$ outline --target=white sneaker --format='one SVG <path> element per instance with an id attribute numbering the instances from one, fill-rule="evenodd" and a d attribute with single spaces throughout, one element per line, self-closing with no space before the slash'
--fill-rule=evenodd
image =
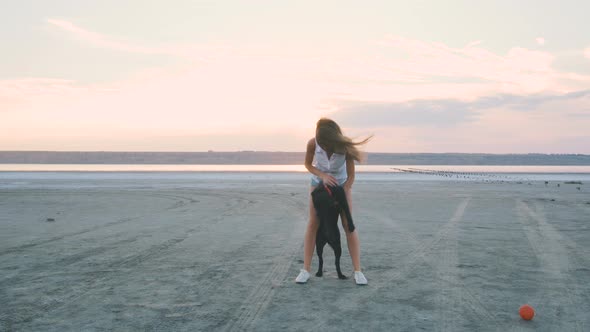
<path id="1" fill-rule="evenodd" d="M 301 269 L 299 274 L 295 280 L 295 282 L 301 284 L 305 284 L 308 280 L 310 277 L 310 273 L 304 269 Z"/>
<path id="2" fill-rule="evenodd" d="M 368 282 L 364 275 L 361 271 L 355 271 L 354 274 L 354 278 L 356 282 L 357 285 L 367 285 L 368 283 Z"/>

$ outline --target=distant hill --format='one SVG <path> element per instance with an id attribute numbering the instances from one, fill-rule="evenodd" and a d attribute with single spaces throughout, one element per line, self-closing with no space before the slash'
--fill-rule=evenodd
<path id="1" fill-rule="evenodd" d="M 249 164 L 258 165 L 262 164 L 277 165 L 302 164 L 304 160 L 304 152 L 266 152 L 252 151 L 230 152 L 90 152 L 17 151 L 0 151 L 0 163 L 21 164 Z M 590 165 L 590 155 L 574 154 L 478 154 L 456 153 L 367 153 L 366 164 L 373 165 Z"/>

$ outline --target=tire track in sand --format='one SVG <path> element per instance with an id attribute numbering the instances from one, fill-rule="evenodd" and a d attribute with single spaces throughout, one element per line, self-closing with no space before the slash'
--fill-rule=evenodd
<path id="1" fill-rule="evenodd" d="M 109 227 L 114 226 L 132 221 L 141 219 L 147 216 L 153 216 L 159 213 L 180 208 L 186 206 L 187 204 L 198 203 L 199 201 L 191 197 L 176 195 L 147 193 L 142 193 L 142 196 L 156 197 L 169 199 L 174 201 L 174 204 L 164 208 L 161 211 L 148 213 L 133 217 L 121 218 L 114 221 L 86 228 L 79 231 L 64 234 L 42 240 L 32 242 L 17 246 L 7 248 L 0 252 L 0 256 L 8 254 L 20 252 L 30 248 L 62 240 L 68 238 L 88 233 L 94 231 Z M 231 197 L 231 195 L 224 194 L 192 193 L 193 196 L 200 196 L 222 198 L 226 199 Z M 76 194 L 93 194 L 93 192 L 76 192 Z"/>
<path id="2" fill-rule="evenodd" d="M 470 200 L 469 198 L 460 202 L 453 215 L 445 227 L 449 227 L 448 231 L 433 248 L 433 258 L 430 259 L 426 257 L 422 262 L 431 266 L 436 275 L 436 284 L 434 289 L 438 290 L 434 300 L 436 321 L 440 324 L 435 326 L 435 331 L 456 331 L 461 324 L 458 321 L 457 309 L 461 306 L 461 299 L 466 296 L 461 287 L 457 287 L 459 283 L 458 278 L 459 273 L 457 269 L 458 261 L 457 225 L 461 220 Z M 380 220 L 382 225 L 379 227 L 385 227 L 393 229 L 407 246 L 414 247 L 418 247 L 425 244 L 419 240 L 410 232 L 396 223 L 390 222 L 396 218 L 392 213 L 387 220 Z"/>
<path id="3" fill-rule="evenodd" d="M 369 284 L 369 288 L 359 300 L 359 305 L 363 305 L 384 289 L 397 281 L 401 281 L 415 268 L 421 263 L 425 263 L 437 268 L 439 287 L 443 293 L 437 295 L 438 302 L 436 314 L 441 317 L 444 324 L 441 328 L 445 330 L 452 330 L 459 322 L 455 321 L 454 313 L 448 302 L 457 303 L 456 308 L 461 302 L 464 311 L 470 311 L 480 319 L 486 322 L 488 326 L 494 326 L 498 327 L 499 323 L 498 319 L 481 301 L 478 296 L 462 286 L 459 282 L 457 269 L 457 247 L 456 228 L 462 217 L 472 197 L 465 197 L 458 205 L 449 221 L 441 227 L 431 240 L 422 242 L 415 246 L 411 252 L 405 255 L 403 260 L 395 263 L 396 269 L 379 277 L 373 277 Z M 445 246 L 454 243 L 454 247 L 433 256 L 432 254 L 437 248 L 443 250 Z"/>
<path id="4" fill-rule="evenodd" d="M 431 249 L 436 253 L 432 255 L 424 257 L 426 262 L 430 262 L 434 269 L 437 277 L 434 288 L 438 290 L 435 299 L 436 308 L 435 315 L 439 324 L 435 325 L 435 331 L 457 331 L 464 328 L 466 321 L 464 313 L 471 312 L 477 317 L 482 320 L 486 320 L 490 326 L 498 326 L 498 320 L 485 306 L 478 297 L 461 283 L 460 278 L 458 252 L 458 224 L 463 220 L 463 216 L 471 200 L 470 196 L 462 201 L 457 207 L 453 215 L 446 226 L 445 235 L 440 237 Z"/>
<path id="5" fill-rule="evenodd" d="M 435 314 L 436 320 L 440 323 L 435 325 L 435 331 L 458 331 L 463 325 L 463 315 L 459 315 L 462 305 L 463 299 L 465 298 L 464 289 L 459 283 L 458 259 L 457 224 L 462 220 L 465 210 L 471 199 L 467 198 L 460 203 L 451 219 L 449 223 L 449 230 L 445 238 L 439 241 L 435 248 L 436 253 L 433 258 L 433 265 L 436 271 L 437 278 L 435 287 L 438 291 L 435 298 L 436 309 Z"/>
<path id="6" fill-rule="evenodd" d="M 580 308 L 588 308 L 588 304 L 584 302 L 580 294 L 573 290 L 579 287 L 570 272 L 572 268 L 569 255 L 565 245 L 575 248 L 575 243 L 561 235 L 557 230 L 546 221 L 545 215 L 541 206 L 534 210 L 525 202 L 521 200 L 516 200 L 516 204 L 518 215 L 527 239 L 541 267 L 542 276 L 539 287 L 541 291 L 533 300 L 533 305 L 543 309 L 543 316 L 548 318 L 546 323 L 551 324 L 549 330 L 568 330 L 583 331 L 587 330 L 582 317 Z"/>
<path id="7" fill-rule="evenodd" d="M 102 224 L 82 229 L 78 231 L 55 236 L 48 239 L 40 240 L 4 249 L 5 250 L 0 251 L 0 256 L 20 252 L 30 248 L 62 240 L 68 238 L 84 234 L 101 229 L 129 222 L 129 221 L 138 220 L 149 215 L 153 215 L 154 213 L 139 215 L 139 216 L 123 218 Z M 170 205 L 162 210 L 172 210 L 186 205 L 187 201 L 191 203 L 197 202 L 191 198 L 177 196 L 157 194 L 144 194 L 143 196 L 161 197 L 174 200 L 174 204 Z M 86 192 L 76 192 L 76 194 L 81 194 Z M 180 201 L 176 200 L 180 197 Z"/>
<path id="8" fill-rule="evenodd" d="M 95 275 L 91 275 L 86 279 L 79 281 L 79 287 L 73 287 L 69 285 L 71 291 L 46 303 L 37 303 L 31 308 L 19 308 L 20 312 L 16 320 L 9 318 L 8 321 L 11 324 L 19 324 L 41 318 L 60 310 L 68 311 L 68 307 L 75 306 L 76 301 L 95 292 L 100 292 L 101 286 L 110 281 L 114 276 L 127 273 L 129 270 L 145 261 L 162 255 L 168 253 L 170 249 L 188 238 L 198 231 L 217 223 L 235 212 L 251 202 L 246 200 L 236 199 L 235 203 L 227 206 L 223 213 L 204 225 L 199 225 L 186 230 L 181 236 L 176 236 L 158 244 L 153 245 L 146 249 L 122 258 L 113 262 L 107 262 L 96 270 L 102 271 Z"/>
<path id="9" fill-rule="evenodd" d="M 214 280 L 201 280 L 205 277 L 210 278 L 212 274 L 228 277 L 231 272 L 223 269 L 227 262 L 240 255 L 243 255 L 259 245 L 258 241 L 255 239 L 231 251 L 216 259 L 218 261 L 223 263 L 208 264 L 205 269 L 192 277 L 199 283 L 198 294 L 207 294 L 211 289 L 220 287 L 219 283 Z M 197 296 L 190 289 L 181 293 L 178 300 L 181 304 L 176 304 L 171 307 L 167 306 L 167 311 L 163 318 L 150 328 L 157 331 L 169 330 L 175 323 L 168 320 L 181 319 L 192 315 L 194 320 L 198 316 L 195 312 L 199 306 L 187 305 L 182 304 L 192 303 Z M 270 197 L 264 194 L 255 194 L 251 192 L 233 191 L 231 195 L 227 195 L 215 194 L 215 196 L 227 198 L 228 197 L 237 197 L 247 202 L 249 207 L 261 201 L 268 202 L 269 199 L 274 199 L 274 194 Z M 227 320 L 215 324 L 208 329 L 217 330 L 227 327 Z M 240 315 L 230 310 L 228 314 L 236 318 Z M 268 300 L 270 303 L 270 296 Z"/>
<path id="10" fill-rule="evenodd" d="M 254 325 L 267 308 L 273 297 L 279 284 L 284 281 L 293 261 L 293 257 L 302 250 L 302 234 L 307 223 L 296 223 L 296 225 L 287 241 L 283 250 L 274 260 L 273 264 L 269 271 L 257 284 L 252 291 L 239 308 L 234 318 L 222 331 L 250 331 L 254 329 Z M 287 200 L 294 204 L 297 211 L 307 211 L 304 203 L 288 198 Z M 306 220 L 305 215 L 300 218 Z"/>
<path id="11" fill-rule="evenodd" d="M 74 254 L 51 261 L 45 261 L 39 264 L 34 265 L 26 270 L 18 271 L 15 275 L 9 276 L 0 280 L 0 289 L 6 284 L 11 284 L 16 281 L 22 281 L 22 276 L 38 274 L 38 271 L 43 271 L 49 268 L 57 266 L 62 268 L 67 266 L 104 253 L 115 249 L 122 245 L 128 245 L 133 243 L 140 239 L 146 238 L 151 236 L 151 234 L 140 234 L 135 236 L 116 241 L 103 244 L 97 247 L 93 247 Z M 194 203 L 199 202 L 189 197 L 157 194 L 143 194 L 146 196 L 173 198 L 182 199 L 174 204 L 162 210 L 170 210 L 181 207 L 186 205 L 186 202 Z M 26 281 L 31 282 L 43 278 L 43 276 L 35 276 Z M 133 219 L 139 219 L 146 216 L 138 216 L 140 217 L 129 218 L 128 222 Z M 150 216 L 154 216 L 155 214 L 150 214 Z M 108 227 L 103 224 L 102 227 Z"/>

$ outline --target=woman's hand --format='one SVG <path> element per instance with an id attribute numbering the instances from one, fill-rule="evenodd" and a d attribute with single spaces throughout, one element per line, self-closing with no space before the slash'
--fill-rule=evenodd
<path id="1" fill-rule="evenodd" d="M 348 192 L 349 191 L 352 189 L 352 183 L 351 183 L 347 181 L 342 185 L 342 188 L 344 188 L 344 190 Z"/>
<path id="2" fill-rule="evenodd" d="M 347 180 L 343 185 L 343 187 L 347 193 L 348 192 L 350 191 L 352 186 L 352 182 Z"/>
<path id="3" fill-rule="evenodd" d="M 325 184 L 329 186 L 336 186 L 338 185 L 338 181 L 332 176 L 328 174 L 324 173 L 320 176 L 320 177 L 324 183 Z"/>

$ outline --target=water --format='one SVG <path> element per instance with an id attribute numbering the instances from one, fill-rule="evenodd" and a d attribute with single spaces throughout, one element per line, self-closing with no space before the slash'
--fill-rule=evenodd
<path id="1" fill-rule="evenodd" d="M 179 165 L 157 164 L 43 164 L 0 164 L 0 172 L 127 172 L 303 172 L 307 172 L 303 164 L 297 165 Z M 429 170 L 463 172 L 490 173 L 590 173 L 590 166 L 541 166 L 487 165 L 356 165 L 357 172 L 380 173 L 395 173 L 404 170 Z"/>
<path id="2" fill-rule="evenodd" d="M 81 164 L 71 165 L 15 164 L 1 164 L 0 169 L 0 189 L 40 188 L 44 189 L 61 188 L 192 188 L 200 186 L 209 186 L 213 187 L 243 185 L 247 186 L 262 185 L 288 185 L 309 183 L 310 175 L 302 165 L 95 165 Z M 358 165 L 356 178 L 358 182 L 423 181 L 467 181 L 487 183 L 549 181 L 554 186 L 559 182 L 575 181 L 590 184 L 590 166 L 437 166 L 405 165 L 401 166 L 391 165 Z"/>

